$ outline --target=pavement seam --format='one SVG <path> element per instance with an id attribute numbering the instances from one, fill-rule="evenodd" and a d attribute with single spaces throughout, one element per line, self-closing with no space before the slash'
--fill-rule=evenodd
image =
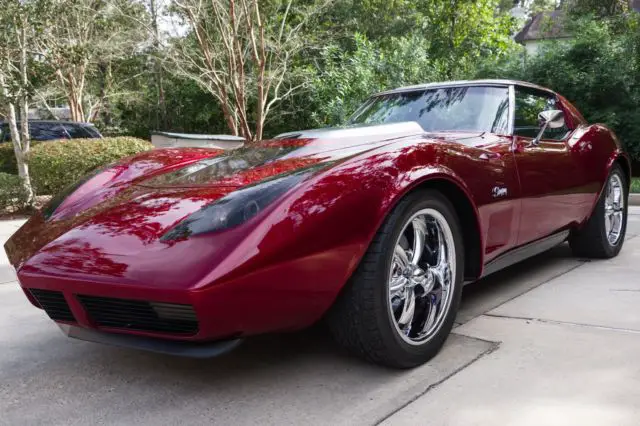
<path id="1" fill-rule="evenodd" d="M 571 272 L 583 266 L 589 262 L 589 261 L 578 259 L 579 263 L 566 270 L 553 275 L 552 276 L 529 288 L 525 291 L 508 299 L 496 306 L 492 308 L 489 312 L 495 310 L 519 297 L 521 297 L 527 294 L 537 288 Z"/>
<path id="2" fill-rule="evenodd" d="M 616 327 L 603 326 L 592 324 L 572 322 L 568 321 L 554 320 L 530 317 L 511 316 L 507 315 L 493 314 L 485 313 L 484 316 L 503 319 L 507 319 L 523 321 L 531 321 L 545 324 L 564 325 L 587 328 L 592 328 L 607 331 L 614 331 L 635 334 L 640 334 L 640 330 L 629 329 Z"/>
<path id="3" fill-rule="evenodd" d="M 580 267 L 589 262 L 588 260 L 584 260 L 578 259 L 578 264 L 573 266 L 567 270 L 554 275 L 543 281 L 529 288 L 522 293 L 515 295 L 495 306 L 490 308 L 489 310 L 484 313 L 481 313 L 463 322 L 455 322 L 455 327 L 461 326 L 483 315 L 489 315 L 486 313 L 497 309 L 503 305 L 510 302 L 515 299 L 524 295 L 539 287 L 552 281 Z"/>
<path id="4" fill-rule="evenodd" d="M 415 395 L 409 400 L 393 410 L 380 419 L 374 422 L 374 425 L 379 425 L 387 420 L 397 413 L 405 408 L 425 395 L 429 392 L 460 372 L 486 356 L 490 355 L 500 347 L 501 342 L 491 341 L 471 336 L 467 336 L 460 334 L 460 336 L 491 344 L 489 348 L 476 356 L 468 362 L 457 368 L 449 374 L 444 377 L 440 380 L 430 385 L 423 391 Z"/>

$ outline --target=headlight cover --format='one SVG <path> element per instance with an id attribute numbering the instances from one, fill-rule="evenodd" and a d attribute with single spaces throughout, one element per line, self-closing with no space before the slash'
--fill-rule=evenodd
<path id="1" fill-rule="evenodd" d="M 252 218 L 283 194 L 307 177 L 310 173 L 306 171 L 273 178 L 267 181 L 262 181 L 257 184 L 235 191 L 194 213 L 190 216 L 168 231 L 161 237 L 161 241 L 167 241 L 183 239 L 196 235 L 228 229 L 242 224 Z"/>
<path id="2" fill-rule="evenodd" d="M 91 179 L 111 167 L 115 162 L 106 166 L 100 167 L 90 172 L 84 176 L 78 181 L 68 185 L 59 193 L 50 200 L 40 212 L 47 221 L 55 212 L 60 205 L 72 194 Z"/>

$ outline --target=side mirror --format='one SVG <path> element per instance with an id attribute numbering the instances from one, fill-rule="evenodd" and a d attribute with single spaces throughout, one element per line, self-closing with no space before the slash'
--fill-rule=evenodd
<path id="1" fill-rule="evenodd" d="M 541 112 L 538 116 L 540 129 L 538 134 L 535 139 L 531 143 L 531 145 L 535 146 L 539 144 L 544 134 L 547 129 L 555 129 L 563 127 L 565 124 L 564 113 L 560 110 L 549 110 Z"/>

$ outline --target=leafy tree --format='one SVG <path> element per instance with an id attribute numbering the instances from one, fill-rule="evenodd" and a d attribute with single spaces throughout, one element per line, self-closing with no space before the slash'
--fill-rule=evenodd
<path id="1" fill-rule="evenodd" d="M 267 4 L 278 13 L 267 14 L 257 0 L 214 0 L 205 4 L 197 0 L 173 0 L 174 9 L 189 27 L 191 33 L 183 39 L 175 42 L 171 58 L 174 69 L 177 73 L 192 80 L 216 98 L 219 103 L 229 130 L 233 135 L 241 135 L 248 141 L 261 139 L 267 117 L 276 104 L 290 96 L 303 86 L 291 84 L 292 62 L 294 56 L 303 49 L 305 42 L 302 32 L 309 10 L 294 9 L 292 0 L 279 5 L 272 2 Z"/>
<path id="2" fill-rule="evenodd" d="M 333 0 L 330 7 L 324 7 L 324 0 L 270 0 L 260 1 L 260 16 L 269 18 L 263 21 L 269 55 L 276 60 L 270 64 L 276 72 L 265 72 L 274 82 L 282 77 L 283 94 L 294 88 L 291 93 L 274 103 L 267 114 L 259 114 L 263 104 L 258 101 L 260 68 L 252 53 L 250 32 L 245 20 L 236 20 L 244 67 L 229 69 L 229 59 L 240 64 L 238 48 L 229 50 L 224 44 L 226 27 L 220 28 L 212 5 L 217 4 L 219 16 L 230 20 L 228 7 L 232 2 L 239 17 L 244 9 L 240 0 L 207 2 L 190 17 L 189 12 L 197 3 L 193 0 L 173 3 L 189 29 L 186 35 L 167 40 L 167 49 L 158 48 L 159 54 L 168 54 L 167 68 L 173 75 L 164 78 L 164 108 L 169 112 L 161 127 L 157 125 L 159 99 L 154 54 L 145 50 L 134 61 L 144 73 L 126 88 L 138 96 L 122 97 L 111 103 L 112 127 L 116 132 L 127 130 L 141 136 L 148 134 L 148 128 L 165 128 L 184 131 L 239 133 L 258 139 L 260 133 L 267 136 L 298 128 L 309 128 L 340 123 L 372 92 L 402 85 L 457 78 L 465 78 L 474 73 L 479 61 L 488 57 L 497 59 L 510 54 L 514 44 L 511 38 L 515 23 L 510 16 L 499 11 L 499 0 L 481 0 L 473 2 L 457 0 Z M 286 29 L 297 29 L 292 41 L 285 50 L 273 41 L 283 23 Z M 285 74 L 277 65 L 287 51 Z M 272 98 L 275 93 L 271 89 L 263 94 Z M 203 36 L 199 41 L 195 29 Z M 212 60 L 210 64 L 205 61 L 208 55 Z"/>
<path id="3" fill-rule="evenodd" d="M 387 40 L 387 46 L 383 48 L 368 40 L 362 34 L 355 36 L 356 48 L 354 52 L 343 52 L 336 45 L 325 48 L 321 53 L 322 65 L 311 84 L 309 93 L 313 95 L 312 106 L 311 127 L 318 127 L 342 124 L 369 95 L 389 88 L 420 83 L 443 79 L 446 73 L 444 65 L 430 59 L 428 48 L 421 37 L 406 37 Z"/>
<path id="4" fill-rule="evenodd" d="M 135 95 L 117 97 L 109 103 L 110 113 L 109 120 L 103 120 L 98 123 L 104 134 L 115 135 L 131 135 L 148 139 L 152 130 L 169 130 L 177 132 L 222 134 L 228 131 L 219 103 L 207 92 L 203 90 L 194 81 L 169 73 L 165 74 L 163 81 L 164 107 L 167 112 L 164 121 L 157 122 L 158 112 L 158 94 L 155 79 L 155 64 L 148 61 L 147 52 L 129 60 L 128 64 L 119 68 L 117 72 L 128 74 L 127 68 L 135 69 L 140 75 L 136 78 L 130 80 L 124 88 L 127 92 Z"/>
<path id="5" fill-rule="evenodd" d="M 592 14 L 600 17 L 617 15 L 629 11 L 630 5 L 630 0 L 565 0 L 564 5 L 573 13 L 577 15 L 583 15 Z"/>
<path id="6" fill-rule="evenodd" d="M 310 112 L 306 117 L 299 117 L 300 111 L 293 121 L 311 127 L 341 124 L 367 96 L 377 91 L 400 86 L 456 78 L 465 78 L 475 72 L 476 65 L 483 57 L 500 58 L 512 51 L 514 44 L 510 37 L 514 22 L 509 16 L 498 13 L 498 1 L 484 0 L 473 2 L 451 0 L 379 2 L 373 0 L 369 2 L 363 2 L 356 12 L 360 17 L 342 14 L 344 23 L 357 22 L 364 31 L 348 38 L 340 37 L 319 52 L 311 63 L 316 72 L 309 91 L 303 92 L 304 102 L 300 101 L 297 105 L 305 105 Z M 377 22 L 393 22 L 394 18 L 401 22 L 391 26 L 391 35 L 385 36 L 377 31 Z M 402 12 L 395 15 L 391 12 L 390 7 L 396 7 Z M 361 19 L 363 15 L 376 19 Z"/>
<path id="7" fill-rule="evenodd" d="M 425 0 L 336 0 L 315 19 L 315 28 L 320 33 L 331 34 L 333 42 L 339 43 L 342 48 L 355 48 L 353 35 L 358 34 L 375 43 L 382 43 L 392 38 L 404 36 L 417 30 L 421 26 L 422 16 L 419 10 L 421 5 L 429 2 Z"/>
<path id="8" fill-rule="evenodd" d="M 574 39 L 565 43 L 546 46 L 538 56 L 524 60 L 523 56 L 515 55 L 507 60 L 496 63 L 489 63 L 480 69 L 477 76 L 484 77 L 514 78 L 534 82 L 553 89 L 564 95 L 578 107 L 588 121 L 605 123 L 613 129 L 635 159 L 640 161 L 640 86 L 640 14 L 630 14 L 606 20 L 585 18 L 577 21 L 573 26 Z"/>
<path id="9" fill-rule="evenodd" d="M 430 43 L 429 53 L 432 58 L 442 58 L 447 64 L 447 78 L 457 78 L 468 73 L 482 57 L 488 57 L 499 58 L 508 51 L 513 42 L 510 36 L 512 32 L 514 23 L 512 19 L 506 15 L 497 13 L 499 2 L 495 0 L 480 0 L 472 2 L 460 0 L 435 0 L 427 2 L 421 9 L 424 16 L 423 25 L 424 40 Z"/>
<path id="10" fill-rule="evenodd" d="M 114 80 L 113 67 L 115 63 L 132 54 L 147 38 L 146 27 L 148 16 L 144 7 L 135 0 L 48 0 L 46 14 L 49 19 L 45 27 L 43 36 L 38 39 L 38 53 L 53 76 L 52 86 L 65 96 L 70 109 L 71 119 L 75 121 L 90 121 L 96 118 L 108 98 L 118 92 L 118 82 Z"/>
<path id="11" fill-rule="evenodd" d="M 1 0 L 0 5 L 0 107 L 7 120 L 17 164 L 18 172 L 27 204 L 32 205 L 34 196 L 29 170 L 28 157 L 30 149 L 30 139 L 28 127 L 28 115 L 29 103 L 33 87 L 31 83 L 32 72 L 34 68 L 33 46 L 40 36 L 43 13 L 46 4 L 42 1 Z M 20 117 L 20 128 L 18 128 L 18 113 Z"/>

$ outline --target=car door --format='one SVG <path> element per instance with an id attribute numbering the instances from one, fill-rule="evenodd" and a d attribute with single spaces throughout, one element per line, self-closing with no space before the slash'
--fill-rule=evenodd
<path id="1" fill-rule="evenodd" d="M 538 119 L 539 112 L 550 110 L 562 110 L 562 106 L 556 95 L 550 92 L 526 87 L 514 87 L 514 151 L 521 187 L 521 217 L 518 238 L 518 245 L 525 244 L 550 235 L 567 227 L 580 216 L 583 204 L 581 192 L 586 182 L 584 171 L 575 160 L 567 142 L 573 131 L 565 125 L 561 128 L 547 130 L 538 144 L 531 144 L 540 130 Z"/>
<path id="2" fill-rule="evenodd" d="M 53 122 L 29 122 L 29 128 L 31 139 L 35 141 L 45 141 L 63 139 L 69 139 L 68 134 L 61 123 L 51 121 Z"/>

